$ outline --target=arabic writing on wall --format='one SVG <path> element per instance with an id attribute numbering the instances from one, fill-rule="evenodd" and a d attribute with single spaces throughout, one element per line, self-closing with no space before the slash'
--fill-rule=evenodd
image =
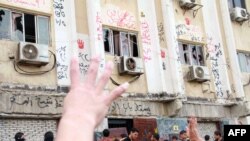
<path id="1" fill-rule="evenodd" d="M 164 33 L 165 35 L 164 31 L 164 28 L 163 23 L 158 23 L 158 34 L 160 42 L 164 42 L 165 40 Z"/>
<path id="2" fill-rule="evenodd" d="M 37 107 L 41 109 L 46 108 L 59 108 L 63 106 L 63 98 L 48 96 L 37 96 L 19 95 L 15 95 L 11 96 L 9 100 L 10 100 L 11 105 L 10 110 L 12 110 L 15 105 L 30 107 Z"/>
<path id="3" fill-rule="evenodd" d="M 90 62 L 90 58 L 89 54 L 85 53 L 79 52 L 79 56 L 78 54 L 79 59 L 79 63 L 80 73 L 84 75 L 86 74 L 89 67 Z"/>
<path id="4" fill-rule="evenodd" d="M 144 18 L 142 18 L 142 20 L 140 24 L 141 32 L 141 38 L 143 46 L 143 58 L 145 62 L 150 61 L 152 59 L 151 52 L 152 54 L 151 43 L 150 29 L 148 21 Z"/>
<path id="5" fill-rule="evenodd" d="M 40 7 L 45 5 L 45 0 L 5 0 L 8 2 L 17 4 L 29 6 L 36 7 Z"/>
<path id="6" fill-rule="evenodd" d="M 215 45 L 215 49 L 213 54 L 210 58 L 212 66 L 212 73 L 214 77 L 215 80 L 216 94 L 218 97 L 223 97 L 222 82 L 220 77 L 219 68 L 219 60 L 221 56 L 222 58 L 222 52 L 220 48 L 221 48 L 220 42 L 219 44 Z"/>
<path id="7" fill-rule="evenodd" d="M 62 46 L 58 48 L 57 49 L 57 57 L 58 55 L 57 60 L 58 60 L 57 63 L 57 73 L 58 73 L 57 75 L 58 79 L 68 79 L 68 77 L 67 72 L 69 68 L 68 69 L 68 65 L 67 65 L 62 62 L 65 62 L 66 56 L 66 46 Z"/>
<path id="8" fill-rule="evenodd" d="M 109 24 L 120 27 L 125 28 L 132 29 L 136 29 L 136 24 L 135 17 L 127 11 L 123 11 L 118 8 L 114 8 L 112 9 L 108 9 L 107 12 L 108 20 Z"/>
<path id="9" fill-rule="evenodd" d="M 186 39 L 197 42 L 202 42 L 204 39 L 202 35 L 202 33 L 199 27 L 198 26 L 190 25 L 182 24 L 180 24 L 176 26 L 176 32 L 178 37 L 181 38 L 186 38 L 184 39 L 188 38 Z"/>
<path id="10" fill-rule="evenodd" d="M 151 107 L 145 104 L 138 102 L 113 102 L 110 107 L 109 109 L 109 113 L 113 113 L 126 114 L 132 113 L 134 112 L 139 115 L 149 115 L 153 114 L 150 112 L 152 112 Z"/>
<path id="11" fill-rule="evenodd" d="M 64 10 L 65 10 L 64 7 L 65 9 L 64 4 L 64 0 L 54 0 L 54 5 L 53 3 L 54 8 L 56 24 L 60 26 L 66 26 L 65 18 L 66 16 Z"/>
<path id="12" fill-rule="evenodd" d="M 102 40 L 103 33 L 102 32 L 102 22 L 101 18 L 100 14 L 101 16 L 100 12 L 97 12 L 96 14 L 96 18 L 97 30 L 96 28 L 97 34 L 97 40 Z"/>
<path id="13" fill-rule="evenodd" d="M 206 47 L 206 53 L 207 51 L 206 57 L 207 59 L 210 58 L 211 62 L 212 73 L 215 80 L 216 94 L 219 97 L 223 97 L 223 89 L 222 81 L 220 75 L 219 69 L 221 64 L 219 64 L 219 60 L 223 55 L 221 48 L 221 47 L 220 43 L 216 43 L 214 39 L 210 36 L 208 35 Z"/>

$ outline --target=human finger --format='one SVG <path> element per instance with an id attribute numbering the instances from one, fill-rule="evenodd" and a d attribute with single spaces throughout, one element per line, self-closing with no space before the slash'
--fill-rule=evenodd
<path id="1" fill-rule="evenodd" d="M 106 64 L 104 72 L 101 76 L 98 82 L 97 81 L 96 90 L 98 94 L 102 93 L 102 92 L 110 77 L 113 69 L 113 65 L 114 66 L 113 62 L 109 61 L 111 62 L 109 62 Z"/>
<path id="2" fill-rule="evenodd" d="M 93 56 L 95 57 L 91 58 L 90 67 L 88 69 L 85 81 L 86 82 L 88 83 L 86 84 L 95 85 L 95 83 L 96 79 L 99 66 L 100 59 L 99 58 L 101 57 L 97 56 Z"/>
<path id="3" fill-rule="evenodd" d="M 128 89 L 129 85 L 129 83 L 127 82 L 123 84 L 118 87 L 117 87 L 112 91 L 111 92 L 107 98 L 107 105 L 110 105 L 112 102 L 113 101 L 117 98 Z"/>
<path id="4" fill-rule="evenodd" d="M 72 88 L 77 85 L 80 81 L 80 78 L 79 65 L 78 59 L 75 57 L 74 56 L 71 60 L 70 69 L 71 86 L 71 88 Z"/>

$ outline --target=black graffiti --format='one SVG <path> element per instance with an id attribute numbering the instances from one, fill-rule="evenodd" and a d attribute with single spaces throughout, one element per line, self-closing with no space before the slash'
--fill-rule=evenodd
<path id="1" fill-rule="evenodd" d="M 124 103 L 123 105 L 123 109 L 124 109 L 126 113 L 127 111 L 128 110 L 132 111 L 133 106 L 132 108 L 129 103 Z"/>
<path id="2" fill-rule="evenodd" d="M 164 70 L 166 70 L 166 66 L 164 62 L 162 62 L 163 71 Z"/>
<path id="3" fill-rule="evenodd" d="M 61 47 L 57 49 L 57 53 L 60 55 L 60 59 L 63 61 L 65 61 L 66 55 L 66 46 L 61 46 Z"/>
<path id="4" fill-rule="evenodd" d="M 53 4 L 55 11 L 55 15 L 58 17 L 62 17 L 60 16 L 65 17 L 65 14 L 63 10 L 64 10 L 64 6 L 63 6 L 62 2 L 64 2 L 64 0 L 58 0 L 60 1 L 54 0 L 54 4 Z"/>
<path id="5" fill-rule="evenodd" d="M 79 52 L 79 53 L 78 57 L 83 61 L 90 62 L 90 59 L 89 54 L 87 54 Z"/>
<path id="6" fill-rule="evenodd" d="M 30 107 L 36 106 L 42 109 L 44 108 L 48 108 L 54 106 L 52 105 L 56 105 L 53 107 L 57 108 L 62 107 L 63 103 L 63 100 L 62 99 L 54 98 L 56 97 L 46 96 L 48 97 L 44 96 L 22 96 L 22 99 L 21 100 L 19 99 L 20 95 L 14 95 L 10 97 L 10 101 L 11 105 L 10 109 L 12 109 L 13 105 L 26 106 L 32 106 Z M 35 105 L 32 104 L 35 103 Z"/>
<path id="7" fill-rule="evenodd" d="M 60 19 L 56 19 L 56 25 L 57 23 L 60 27 L 61 25 L 66 26 L 66 24 L 64 20 Z"/>
<path id="8" fill-rule="evenodd" d="M 64 19 L 66 16 L 65 12 L 64 11 L 64 0 L 54 0 L 54 4 L 53 5 L 56 18 L 55 17 L 56 21 L 56 24 L 60 26 L 66 26 L 66 23 Z"/>
<path id="9" fill-rule="evenodd" d="M 78 56 L 79 58 L 79 63 L 80 61 L 79 66 L 79 67 L 81 74 L 86 74 L 89 67 L 89 65 L 90 59 L 89 54 L 87 54 L 79 52 Z"/>
<path id="10" fill-rule="evenodd" d="M 212 73 L 214 77 L 215 81 L 216 91 L 216 95 L 220 97 L 221 97 L 225 94 L 223 94 L 222 86 L 222 82 L 220 78 L 219 67 L 219 58 L 223 55 L 221 50 L 221 46 L 219 43 L 218 45 L 214 45 L 215 49 L 213 54 L 214 55 L 210 57 L 211 62 L 212 66 Z"/>
<path id="11" fill-rule="evenodd" d="M 58 79 L 62 79 L 66 78 L 67 80 L 68 77 L 67 73 L 68 69 L 68 66 L 66 65 L 60 64 L 58 61 L 57 66 L 58 72 L 57 76 L 58 74 Z"/>
<path id="12" fill-rule="evenodd" d="M 138 103 L 137 102 L 133 103 L 132 104 L 128 102 L 124 103 L 113 102 L 111 106 L 110 107 L 109 111 L 112 113 L 112 112 L 116 112 L 117 111 L 119 113 L 124 111 L 125 113 L 128 112 L 136 112 L 136 113 L 140 112 L 141 114 L 141 112 L 147 114 L 145 115 L 149 115 L 153 114 L 151 112 L 151 108 L 148 106 L 144 104 Z"/>
<path id="13" fill-rule="evenodd" d="M 56 108 L 63 107 L 62 102 L 63 104 L 63 100 L 61 100 L 55 99 L 56 104 L 55 107 Z"/>
<path id="14" fill-rule="evenodd" d="M 151 111 L 150 107 L 144 107 L 143 105 L 135 103 L 135 111 L 143 112 L 147 112 L 148 115 L 151 115 Z"/>
<path id="15" fill-rule="evenodd" d="M 30 98 L 28 96 L 25 100 L 21 100 L 23 101 L 17 99 L 18 96 L 14 95 L 11 97 L 10 96 L 10 101 L 12 104 L 10 105 L 14 104 L 21 105 L 26 105 L 30 104 L 32 107 L 32 102 Z"/>
<path id="16" fill-rule="evenodd" d="M 158 26 L 158 34 L 160 41 L 160 42 L 164 42 L 165 40 L 164 36 L 165 32 L 164 34 L 164 28 L 163 23 L 159 23 Z"/>
<path id="17" fill-rule="evenodd" d="M 41 108 L 42 108 L 50 107 L 48 106 L 53 104 L 52 98 L 50 97 L 48 97 L 48 98 L 44 100 L 39 97 L 36 97 L 38 107 Z"/>

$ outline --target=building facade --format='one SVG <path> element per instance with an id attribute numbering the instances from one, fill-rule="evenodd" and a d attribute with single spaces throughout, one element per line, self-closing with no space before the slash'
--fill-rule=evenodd
<path id="1" fill-rule="evenodd" d="M 192 116 L 198 117 L 201 136 L 208 134 L 212 136 L 215 130 L 223 130 L 223 124 L 250 124 L 250 74 L 250 58 L 249 39 L 250 33 L 249 22 L 249 14 L 246 9 L 250 8 L 250 2 L 243 0 L 149 0 L 76 0 L 72 1 L 60 0 L 0 0 L 0 122 L 0 140 L 13 140 L 15 133 L 21 131 L 27 134 L 27 140 L 42 141 L 44 133 L 52 130 L 56 135 L 56 128 L 62 112 L 63 100 L 69 89 L 70 84 L 69 65 L 71 56 L 78 56 L 81 75 L 83 81 L 92 55 L 98 54 L 102 57 L 98 73 L 101 73 L 107 61 L 113 61 L 115 65 L 110 81 L 104 91 L 109 91 L 118 85 L 127 81 L 131 83 L 127 92 L 118 99 L 112 103 L 107 116 L 103 122 L 96 130 L 97 134 L 105 128 L 114 128 L 113 134 L 124 133 L 134 126 L 140 130 L 140 139 L 146 139 L 154 132 L 160 133 L 162 139 L 167 139 L 185 128 L 187 124 L 187 117 Z"/>

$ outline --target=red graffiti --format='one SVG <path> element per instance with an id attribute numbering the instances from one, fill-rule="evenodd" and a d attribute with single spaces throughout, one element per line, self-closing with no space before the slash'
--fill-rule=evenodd
<path id="1" fill-rule="evenodd" d="M 151 40 L 150 35 L 149 24 L 145 21 L 143 22 L 141 22 L 141 34 L 142 42 L 146 44 L 151 45 Z"/>
<path id="2" fill-rule="evenodd" d="M 150 61 L 152 59 L 150 53 L 151 55 L 151 49 L 149 48 L 144 48 L 143 51 L 143 58 L 145 62 Z"/>
<path id="3" fill-rule="evenodd" d="M 43 5 L 45 5 L 45 0 L 37 0 L 34 2 L 33 2 L 26 0 L 7 0 L 8 2 L 12 2 L 13 3 L 25 5 L 35 7 L 39 7 Z"/>
<path id="4" fill-rule="evenodd" d="M 165 51 L 161 50 L 161 57 L 164 58 L 166 57 L 166 55 Z"/>
<path id="5" fill-rule="evenodd" d="M 206 44 L 207 51 L 208 53 L 212 53 L 215 52 L 215 46 L 216 44 L 213 38 L 212 37 L 208 37 L 207 40 L 207 46 Z"/>
<path id="6" fill-rule="evenodd" d="M 97 30 L 96 28 L 97 32 L 97 38 L 98 40 L 102 40 L 103 33 L 102 32 L 102 21 L 100 15 L 100 14 L 98 11 L 96 16 Z"/>
<path id="7" fill-rule="evenodd" d="M 84 49 L 84 41 L 80 39 L 78 39 L 77 42 L 79 49 Z"/>
<path id="8" fill-rule="evenodd" d="M 189 18 L 185 18 L 186 25 L 190 25 L 191 22 Z"/>
<path id="9" fill-rule="evenodd" d="M 111 9 L 107 11 L 107 15 L 109 16 L 109 21 L 111 24 L 115 24 L 115 26 L 123 27 L 131 29 L 135 29 L 136 28 L 135 23 L 136 23 L 135 21 L 135 17 L 128 12 L 126 11 L 122 11 L 118 9 Z"/>

